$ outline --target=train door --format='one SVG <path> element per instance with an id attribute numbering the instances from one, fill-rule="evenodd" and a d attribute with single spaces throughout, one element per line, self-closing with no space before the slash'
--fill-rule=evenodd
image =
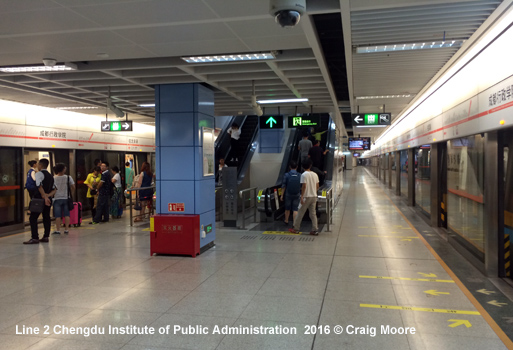
<path id="1" fill-rule="evenodd" d="M 22 172 L 21 155 L 21 148 L 0 147 L 0 233 L 5 230 L 7 232 L 13 229 L 13 224 L 18 226 L 23 229 L 23 220 L 22 201 L 24 189 L 24 180 Z"/>
<path id="2" fill-rule="evenodd" d="M 511 267 L 511 253 L 512 255 L 511 240 L 513 237 L 513 152 L 513 130 L 510 130 L 504 133 L 502 150 L 503 156 L 504 197 L 499 201 L 503 203 L 503 225 L 500 225 L 504 235 L 503 244 L 499 250 L 502 257 L 499 270 L 501 277 L 507 277 L 512 278 Z M 500 206 L 498 210 L 502 210 Z"/>

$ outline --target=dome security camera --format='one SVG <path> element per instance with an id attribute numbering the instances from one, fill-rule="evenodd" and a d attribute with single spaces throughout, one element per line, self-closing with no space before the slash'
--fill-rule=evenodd
<path id="1" fill-rule="evenodd" d="M 55 66 L 56 62 L 57 62 L 56 59 L 50 58 L 43 58 L 43 62 L 45 66 L 51 67 Z"/>
<path id="2" fill-rule="evenodd" d="M 301 15 L 305 14 L 306 8 L 306 0 L 270 0 L 270 14 L 275 17 L 276 22 L 281 26 L 285 28 L 290 28 L 295 26 L 299 23 Z"/>

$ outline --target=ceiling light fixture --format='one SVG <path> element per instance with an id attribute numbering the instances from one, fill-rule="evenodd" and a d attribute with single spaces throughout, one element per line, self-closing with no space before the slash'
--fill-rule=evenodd
<path id="1" fill-rule="evenodd" d="M 412 94 L 404 94 L 402 95 L 390 95 L 372 96 L 361 96 L 355 98 L 357 99 L 378 99 L 397 98 L 407 98 L 413 96 Z"/>
<path id="2" fill-rule="evenodd" d="M 297 98 L 293 99 L 285 99 L 267 100 L 262 100 L 256 101 L 260 104 L 271 104 L 286 103 L 303 102 L 307 102 L 310 100 L 307 98 Z"/>
<path id="3" fill-rule="evenodd" d="M 436 41 L 431 43 L 414 43 L 410 43 L 390 45 L 384 45 L 362 46 L 356 48 L 356 53 L 360 54 L 365 53 L 387 52 L 404 51 L 414 50 L 437 49 L 442 48 L 461 47 L 465 40 L 453 40 L 451 41 Z"/>
<path id="4" fill-rule="evenodd" d="M 140 104 L 137 106 L 142 107 L 148 108 L 152 107 L 155 107 L 155 103 L 150 103 L 146 104 Z"/>
<path id="5" fill-rule="evenodd" d="M 93 109 L 97 109 L 100 107 L 88 106 L 76 106 L 74 107 L 58 107 L 55 109 L 62 110 L 82 110 Z"/>
<path id="6" fill-rule="evenodd" d="M 30 66 L 20 66 L 4 67 L 0 67 L 0 71 L 6 73 L 14 73 L 35 72 L 39 72 L 60 71 L 64 71 L 77 70 L 77 65 L 70 63 L 64 63 L 64 64 L 49 66 L 44 65 Z"/>
<path id="7" fill-rule="evenodd" d="M 247 53 L 225 54 L 220 55 L 198 56 L 190 56 L 182 57 L 180 58 L 188 63 L 205 63 L 228 62 L 243 61 L 247 61 L 268 60 L 276 58 L 275 52 L 265 52 L 261 53 Z"/>

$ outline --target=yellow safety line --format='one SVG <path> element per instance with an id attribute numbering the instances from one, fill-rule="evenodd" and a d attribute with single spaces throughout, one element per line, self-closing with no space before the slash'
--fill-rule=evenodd
<path id="1" fill-rule="evenodd" d="M 452 280 L 430 279 L 422 278 L 412 278 L 398 277 L 378 276 L 373 276 L 359 275 L 359 278 L 375 279 L 394 280 L 399 280 L 418 281 L 429 282 L 450 283 L 456 283 Z"/>
<path id="2" fill-rule="evenodd" d="M 289 235 L 296 236 L 301 235 L 301 232 L 297 234 L 292 233 L 287 231 L 265 231 L 261 234 L 265 234 L 284 235 Z"/>
<path id="3" fill-rule="evenodd" d="M 416 236 L 389 236 L 371 235 L 358 235 L 358 237 L 363 237 L 380 238 L 403 238 L 414 239 L 418 239 L 418 237 Z"/>
<path id="4" fill-rule="evenodd" d="M 419 311 L 425 312 L 442 313 L 456 314 L 475 315 L 480 315 L 479 311 L 460 310 L 444 309 L 424 308 L 418 307 L 410 307 L 400 306 L 388 305 L 366 304 L 360 304 L 360 307 L 368 308 L 389 309 L 396 310 Z"/>
<path id="5" fill-rule="evenodd" d="M 435 258 L 454 281 L 486 321 L 498 336 L 508 349 L 513 349 L 513 343 L 511 340 L 498 325 L 495 321 L 460 280 L 429 244 L 413 225 L 399 209 L 382 188 L 383 192 L 393 206 L 411 228 L 417 235 Z"/>

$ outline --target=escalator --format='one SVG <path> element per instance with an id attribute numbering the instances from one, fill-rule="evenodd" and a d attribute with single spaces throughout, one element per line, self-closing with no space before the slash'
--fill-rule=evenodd
<path id="1" fill-rule="evenodd" d="M 255 151 L 255 143 L 258 133 L 258 116 L 237 116 L 232 118 L 226 129 L 220 136 L 220 139 L 216 146 L 216 164 L 219 164 L 219 159 L 224 158 L 226 164 L 230 167 L 236 166 L 238 169 L 237 175 L 239 184 L 242 181 L 251 161 L 251 159 Z M 233 123 L 237 123 L 240 127 L 241 133 L 239 140 L 239 146 L 237 150 L 232 150 L 230 142 L 231 136 L 226 131 Z M 218 168 L 216 165 L 216 182 L 218 179 Z M 234 160 L 238 158 L 238 163 Z"/>

